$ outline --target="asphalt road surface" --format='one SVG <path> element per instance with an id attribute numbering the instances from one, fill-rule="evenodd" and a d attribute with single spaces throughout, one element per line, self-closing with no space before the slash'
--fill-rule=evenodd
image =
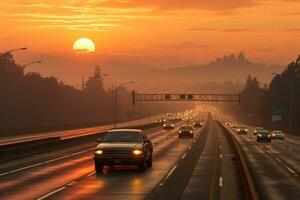
<path id="1" fill-rule="evenodd" d="M 154 144 L 153 167 L 144 172 L 140 172 L 134 167 L 118 167 L 114 169 L 104 168 L 104 174 L 96 175 L 94 171 L 93 154 L 96 142 L 53 152 L 6 163 L 0 166 L 0 199 L 73 199 L 181 199 L 185 200 L 202 199 L 245 199 L 240 173 L 237 168 L 236 159 L 227 137 L 219 123 L 208 117 L 204 127 L 195 130 L 195 137 L 179 139 L 177 133 L 179 126 L 185 122 L 177 123 L 173 131 L 166 131 L 159 127 L 144 131 Z M 257 144 L 251 134 L 242 136 L 236 135 L 233 130 L 232 133 L 242 147 L 259 195 L 260 199 L 300 199 L 299 163 L 299 143 L 296 139 L 276 142 L 269 144 Z"/>

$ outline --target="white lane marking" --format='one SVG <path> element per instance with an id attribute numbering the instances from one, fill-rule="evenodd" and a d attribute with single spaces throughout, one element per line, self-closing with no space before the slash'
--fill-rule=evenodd
<path id="1" fill-rule="evenodd" d="M 46 164 L 54 162 L 60 160 L 74 156 L 88 152 L 96 149 L 97 148 L 92 148 L 90 149 L 89 149 L 81 151 L 74 153 L 64 156 L 53 159 L 46 161 L 40 163 L 34 164 L 20 168 L 6 172 L 0 174 L 0 177 L 3 176 L 13 173 L 21 171 L 32 168 L 39 166 L 43 165 L 41 164 Z"/>
<path id="2" fill-rule="evenodd" d="M 47 198 L 53 195 L 54 194 L 59 192 L 65 189 L 66 187 L 65 186 L 60 188 L 59 188 L 43 196 L 38 198 L 37 200 L 42 200 Z"/>
<path id="3" fill-rule="evenodd" d="M 6 173 L 8 174 L 13 173 L 24 170 L 35 167 L 42 165 L 42 163 L 39 163 L 35 164 L 24 167 L 9 171 L 9 172 Z"/>
<path id="4" fill-rule="evenodd" d="M 220 159 L 222 159 L 222 154 L 220 154 Z"/>
<path id="5" fill-rule="evenodd" d="M 67 184 L 67 186 L 71 186 L 76 183 L 78 182 L 74 181 L 70 182 L 72 183 Z"/>
<path id="6" fill-rule="evenodd" d="M 95 174 L 97 172 L 93 172 L 89 174 L 86 176 L 89 177 Z"/>
<path id="7" fill-rule="evenodd" d="M 182 159 L 184 159 L 186 157 L 186 153 L 184 153 L 181 158 Z"/>
<path id="8" fill-rule="evenodd" d="M 165 180 L 168 179 L 168 178 L 174 171 L 177 167 L 177 165 L 175 165 L 167 175 L 165 179 Z"/>
<path id="9" fill-rule="evenodd" d="M 286 167 L 291 173 L 296 174 L 296 172 L 287 166 Z"/>
<path id="10" fill-rule="evenodd" d="M 223 178 L 221 177 L 219 177 L 219 187 L 222 187 L 223 185 Z"/>
<path id="11" fill-rule="evenodd" d="M 222 146 L 220 144 L 219 148 L 222 149 Z"/>

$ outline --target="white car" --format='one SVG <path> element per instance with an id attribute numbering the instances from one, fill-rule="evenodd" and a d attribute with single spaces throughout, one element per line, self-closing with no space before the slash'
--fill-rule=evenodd
<path id="1" fill-rule="evenodd" d="M 282 131 L 278 130 L 274 130 L 271 135 L 272 135 L 272 138 L 275 139 L 279 139 L 284 140 L 285 136 L 285 135 Z"/>
<path id="2" fill-rule="evenodd" d="M 255 127 L 253 132 L 255 135 L 259 132 L 265 129 L 261 127 Z"/>

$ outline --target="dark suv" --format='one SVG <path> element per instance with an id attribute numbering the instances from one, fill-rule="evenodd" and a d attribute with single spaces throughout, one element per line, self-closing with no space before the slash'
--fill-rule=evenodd
<path id="1" fill-rule="evenodd" d="M 265 130 L 260 130 L 262 131 L 258 131 L 257 134 L 257 142 L 264 142 L 262 141 L 268 142 L 272 142 L 272 140 L 271 133 L 269 131 Z"/>
<path id="2" fill-rule="evenodd" d="M 103 137 L 98 139 L 99 144 L 96 148 L 94 155 L 95 169 L 97 173 L 101 173 L 104 165 L 112 166 L 115 165 L 137 165 L 140 171 L 145 171 L 147 167 L 152 167 L 152 157 L 153 149 L 151 141 L 147 137 L 141 130 L 133 129 L 116 129 L 112 130 L 109 130 Z"/>
<path id="3" fill-rule="evenodd" d="M 181 126 L 178 133 L 178 137 L 181 138 L 184 136 L 187 136 L 193 138 L 194 135 L 193 132 L 194 129 L 193 126 L 189 125 L 183 125 L 185 126 Z"/>

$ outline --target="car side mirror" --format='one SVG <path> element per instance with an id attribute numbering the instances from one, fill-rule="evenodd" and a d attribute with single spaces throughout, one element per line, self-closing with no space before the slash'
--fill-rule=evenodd
<path id="1" fill-rule="evenodd" d="M 98 138 L 97 141 L 99 143 L 103 142 L 102 141 L 102 138 Z"/>

